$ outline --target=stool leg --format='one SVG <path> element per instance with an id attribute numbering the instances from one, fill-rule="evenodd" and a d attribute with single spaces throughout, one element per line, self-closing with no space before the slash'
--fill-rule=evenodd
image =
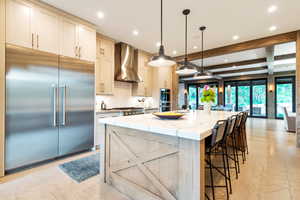
<path id="1" fill-rule="evenodd" d="M 213 174 L 213 170 L 211 160 L 211 154 L 210 151 L 208 155 L 209 159 L 209 163 L 210 173 L 211 182 L 212 192 L 213 200 L 215 200 L 215 194 L 214 187 Z"/>
<path id="2" fill-rule="evenodd" d="M 225 144 L 225 151 L 227 164 L 227 168 L 228 178 L 229 182 L 230 194 L 232 194 L 232 185 L 231 180 L 230 165 L 228 155 L 228 153 L 227 144 Z"/>
<path id="3" fill-rule="evenodd" d="M 226 170 L 227 165 L 226 167 L 225 154 L 223 147 L 222 150 L 222 154 L 223 164 L 224 174 L 225 176 L 224 177 L 226 188 L 227 199 L 229 199 L 229 195 L 228 184 L 227 169 Z"/>

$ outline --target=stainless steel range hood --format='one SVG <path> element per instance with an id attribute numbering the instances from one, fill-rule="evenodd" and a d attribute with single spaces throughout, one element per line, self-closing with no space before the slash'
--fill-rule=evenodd
<path id="1" fill-rule="evenodd" d="M 115 46 L 115 80 L 117 81 L 130 82 L 141 82 L 142 80 L 140 76 L 138 75 L 137 54 L 137 50 L 136 50 L 131 46 L 125 43 L 120 42 L 122 43 L 117 43 Z"/>

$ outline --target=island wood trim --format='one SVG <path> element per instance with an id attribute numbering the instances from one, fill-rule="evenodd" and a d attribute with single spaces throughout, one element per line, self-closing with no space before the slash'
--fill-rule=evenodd
<path id="1" fill-rule="evenodd" d="M 204 140 L 200 141 L 184 139 L 175 136 L 163 135 L 134 129 L 126 128 L 110 125 L 103 125 L 104 131 L 101 132 L 101 138 L 105 139 L 100 148 L 105 149 L 105 152 L 100 152 L 100 159 L 102 163 L 100 166 L 100 175 L 101 181 L 114 187 L 120 192 L 134 199 L 169 200 L 187 200 L 205 200 L 205 144 Z"/>
<path id="2" fill-rule="evenodd" d="M 136 167 L 143 172 L 143 173 L 152 183 L 154 187 L 155 185 L 157 190 L 158 189 L 164 199 L 169 200 L 176 200 L 176 199 L 168 190 L 165 186 L 160 183 L 160 182 L 153 174 L 144 164 L 146 161 L 150 161 L 148 160 L 144 160 L 144 162 L 136 162 Z M 111 130 L 109 133 L 114 141 L 118 143 L 118 144 L 127 154 L 131 159 L 135 160 L 139 158 L 140 157 L 136 155 L 123 141 L 114 130 Z M 165 153 L 164 155 L 156 156 L 156 160 L 165 156 Z M 175 152 L 178 153 L 178 152 L 179 151 Z M 112 170 L 111 173 L 113 172 Z"/>
<path id="3" fill-rule="evenodd" d="M 290 32 L 276 35 L 268 37 L 257 39 L 239 43 L 217 48 L 212 49 L 204 51 L 204 58 L 212 57 L 217 56 L 248 50 L 252 49 L 261 48 L 278 44 L 289 42 L 296 41 L 297 37 L 297 31 L 292 31 L 294 32 Z M 202 51 L 198 52 L 192 53 L 188 55 L 188 60 L 190 61 L 194 60 L 201 59 Z M 179 61 L 183 61 L 184 57 L 185 56 L 179 56 L 174 58 L 177 62 Z"/>
<path id="4" fill-rule="evenodd" d="M 300 149 L 300 31 L 298 31 L 297 34 L 296 51 L 296 139 L 297 145 Z"/>
<path id="5" fill-rule="evenodd" d="M 6 1 L 4 0 L 0 0 L 0 177 L 5 175 L 5 18 L 6 12 L 5 5 Z"/>

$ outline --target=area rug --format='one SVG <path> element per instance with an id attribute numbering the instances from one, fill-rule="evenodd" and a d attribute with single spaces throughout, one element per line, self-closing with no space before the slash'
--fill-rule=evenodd
<path id="1" fill-rule="evenodd" d="M 99 168 L 100 162 L 99 164 L 100 154 L 98 153 L 93 155 L 76 160 L 72 161 L 59 165 L 59 168 L 64 171 L 67 175 L 71 177 L 71 178 L 79 183 L 88 179 L 99 174 Z"/>

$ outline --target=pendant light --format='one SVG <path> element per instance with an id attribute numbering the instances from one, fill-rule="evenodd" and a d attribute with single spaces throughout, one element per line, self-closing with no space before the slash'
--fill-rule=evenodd
<path id="1" fill-rule="evenodd" d="M 182 75 L 186 75 L 195 74 L 197 71 L 197 66 L 194 64 L 188 61 L 187 50 L 187 33 L 188 15 L 190 14 L 190 10 L 189 9 L 185 9 L 184 11 L 183 9 L 183 15 L 185 15 L 185 57 L 183 62 L 179 62 L 178 64 L 182 64 L 181 65 L 176 72 L 177 74 Z"/>
<path id="2" fill-rule="evenodd" d="M 149 65 L 153 67 L 167 67 L 175 65 L 177 63 L 169 56 L 165 55 L 163 43 L 163 0 L 161 0 L 161 38 L 160 45 L 159 49 L 158 56 L 154 56 L 148 64 Z"/>
<path id="3" fill-rule="evenodd" d="M 219 76 L 213 75 L 211 72 L 204 70 L 204 32 L 206 29 L 206 27 L 205 26 L 201 26 L 199 29 L 201 32 L 201 37 L 202 35 L 201 42 L 202 42 L 201 47 L 201 67 L 199 71 L 195 75 L 192 79 L 194 80 L 201 79 L 223 79 Z"/>

